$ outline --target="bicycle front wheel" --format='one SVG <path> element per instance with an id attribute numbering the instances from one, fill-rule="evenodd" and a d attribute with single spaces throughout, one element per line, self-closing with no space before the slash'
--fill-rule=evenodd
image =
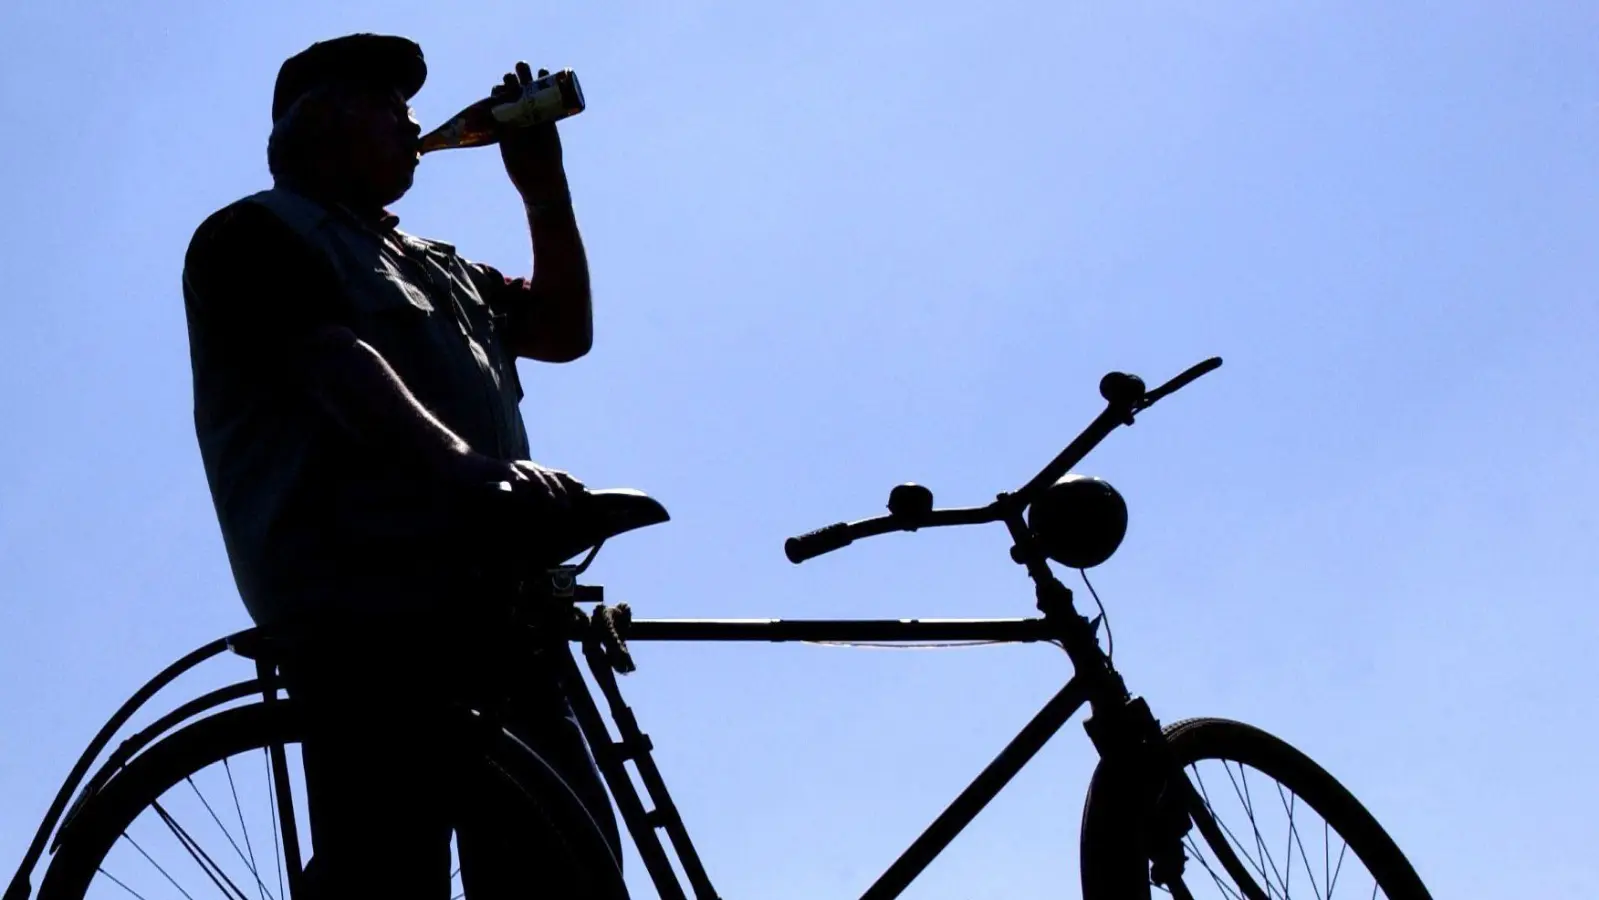
<path id="1" fill-rule="evenodd" d="M 63 831 L 62 840 L 40 884 L 38 900 L 125 898 L 304 900 L 309 889 L 294 892 L 289 830 L 304 859 L 314 854 L 305 825 L 306 797 L 298 759 L 305 726 L 293 701 L 237 706 L 188 725 L 138 754 L 83 806 Z M 556 772 L 525 747 L 504 734 L 485 737 L 488 757 L 539 832 L 558 845 L 571 866 L 576 896 L 626 899 L 626 889 L 608 842 L 581 802 Z M 283 810 L 270 751 L 276 746 L 285 754 L 292 817 Z M 463 894 L 459 869 L 452 861 L 448 897 Z"/>
<path id="2" fill-rule="evenodd" d="M 1430 895 L 1408 860 L 1374 817 L 1344 786 L 1303 753 L 1263 730 L 1231 720 L 1207 718 L 1181 721 L 1163 729 L 1169 745 L 1192 787 L 1189 806 L 1195 825 L 1183 841 L 1187 858 L 1182 881 L 1190 897 L 1235 900 L 1291 900 L 1294 896 L 1330 900 L 1335 897 L 1430 900 Z M 1135 820 L 1134 786 L 1112 765 L 1103 761 L 1095 773 L 1085 805 L 1081 838 L 1081 872 L 1084 900 L 1142 899 L 1151 897 L 1150 864 L 1144 824 Z"/>

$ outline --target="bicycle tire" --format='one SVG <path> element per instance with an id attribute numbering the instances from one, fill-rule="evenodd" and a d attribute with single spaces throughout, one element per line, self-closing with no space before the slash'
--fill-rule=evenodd
<path id="1" fill-rule="evenodd" d="M 137 817 L 182 780 L 219 761 L 279 743 L 298 743 L 305 733 L 296 705 L 292 700 L 238 706 L 197 721 L 169 735 L 136 756 L 87 803 L 70 824 L 41 881 L 37 900 L 81 900 L 112 845 Z M 499 730 L 499 742 L 486 747 L 490 762 L 506 773 L 529 799 L 531 814 L 539 816 L 557 839 L 567 841 L 574 858 L 596 861 L 584 869 L 598 883 L 586 886 L 593 896 L 626 900 L 627 894 L 615 853 L 577 795 L 536 753 L 510 735 Z"/>
<path id="2" fill-rule="evenodd" d="M 1173 723 L 1162 730 L 1177 761 L 1184 768 L 1203 760 L 1221 760 L 1242 763 L 1273 778 L 1313 808 L 1359 858 L 1389 900 L 1430 900 L 1431 896 L 1413 866 L 1372 814 L 1332 775 L 1292 745 L 1254 726 L 1222 718 L 1194 718 Z M 1080 839 L 1082 897 L 1086 900 L 1145 900 L 1151 896 L 1148 859 L 1139 822 L 1131 821 L 1130 785 L 1112 762 L 1102 761 L 1095 771 L 1085 802 Z"/>

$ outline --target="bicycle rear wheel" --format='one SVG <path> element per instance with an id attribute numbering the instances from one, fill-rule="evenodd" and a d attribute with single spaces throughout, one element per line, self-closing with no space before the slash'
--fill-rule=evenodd
<path id="1" fill-rule="evenodd" d="M 85 898 L 207 898 L 290 900 L 285 830 L 293 828 L 306 859 L 314 852 L 305 823 L 306 798 L 296 762 L 305 727 L 292 700 L 231 708 L 188 725 L 140 753 L 79 811 L 65 831 L 40 885 L 38 900 L 81 900 Z M 559 845 L 572 876 L 574 897 L 627 898 L 617 859 L 586 808 L 555 771 L 513 737 L 484 734 L 491 767 L 542 834 Z M 280 809 L 268 748 L 283 746 L 289 762 L 295 822 Z M 450 897 L 462 895 L 459 869 L 451 873 Z"/>
<path id="2" fill-rule="evenodd" d="M 1430 895 L 1410 863 L 1378 822 L 1351 793 L 1314 761 L 1282 740 L 1247 724 L 1210 717 L 1177 722 L 1163 731 L 1193 790 L 1190 807 L 1196 825 L 1183 840 L 1187 857 L 1182 882 L 1191 897 L 1266 900 L 1299 896 L 1328 900 L 1338 896 L 1400 900 L 1430 900 Z M 1081 838 L 1081 872 L 1084 900 L 1151 897 L 1149 856 L 1142 822 L 1136 821 L 1135 786 L 1112 765 L 1103 761 L 1095 772 L 1085 804 Z"/>

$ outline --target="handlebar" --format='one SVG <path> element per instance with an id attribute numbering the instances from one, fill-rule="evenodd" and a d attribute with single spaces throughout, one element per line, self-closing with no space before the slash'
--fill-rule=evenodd
<path id="1" fill-rule="evenodd" d="M 1166 396 L 1179 390 L 1200 377 L 1219 368 L 1223 362 L 1220 357 L 1211 357 L 1191 367 L 1145 395 L 1139 407 L 1140 410 L 1147 408 Z"/>
<path id="2" fill-rule="evenodd" d="M 983 507 L 931 509 L 931 494 L 918 487 L 903 498 L 898 488 L 890 500 L 890 514 L 852 522 L 839 522 L 786 540 L 784 550 L 788 559 L 796 564 L 850 545 L 856 540 L 897 531 L 915 531 L 921 528 L 990 523 L 1002 520 L 1010 510 L 1025 508 L 1038 494 L 1057 481 L 1084 458 L 1118 426 L 1133 424 L 1136 414 L 1222 365 L 1221 357 L 1212 357 L 1191 367 L 1155 389 L 1146 392 L 1143 381 L 1136 376 L 1112 371 L 1100 380 L 1100 392 L 1107 405 L 1103 411 L 1047 465 L 1015 493 L 1005 495 Z"/>
<path id="3" fill-rule="evenodd" d="M 784 547 L 787 558 L 793 563 L 797 564 L 852 544 L 856 537 L 850 523 L 838 522 L 813 531 L 787 539 Z M 855 528 L 860 528 L 866 523 L 856 523 Z"/>
<path id="4" fill-rule="evenodd" d="M 785 554 L 790 561 L 797 564 L 847 546 L 856 540 L 897 531 L 914 531 L 922 528 L 980 524 L 998 521 L 1003 517 L 1004 508 L 997 501 L 984 507 L 954 508 L 929 511 L 919 517 L 893 513 L 854 522 L 839 522 L 796 537 L 789 538 L 785 543 Z"/>

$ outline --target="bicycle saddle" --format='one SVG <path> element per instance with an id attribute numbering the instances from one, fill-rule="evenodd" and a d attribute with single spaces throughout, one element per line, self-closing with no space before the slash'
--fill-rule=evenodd
<path id="1" fill-rule="evenodd" d="M 620 534 L 668 521 L 670 517 L 664 506 L 653 498 L 638 490 L 625 488 L 588 490 L 579 504 L 581 523 L 575 528 L 559 537 L 554 556 L 564 562 Z"/>

